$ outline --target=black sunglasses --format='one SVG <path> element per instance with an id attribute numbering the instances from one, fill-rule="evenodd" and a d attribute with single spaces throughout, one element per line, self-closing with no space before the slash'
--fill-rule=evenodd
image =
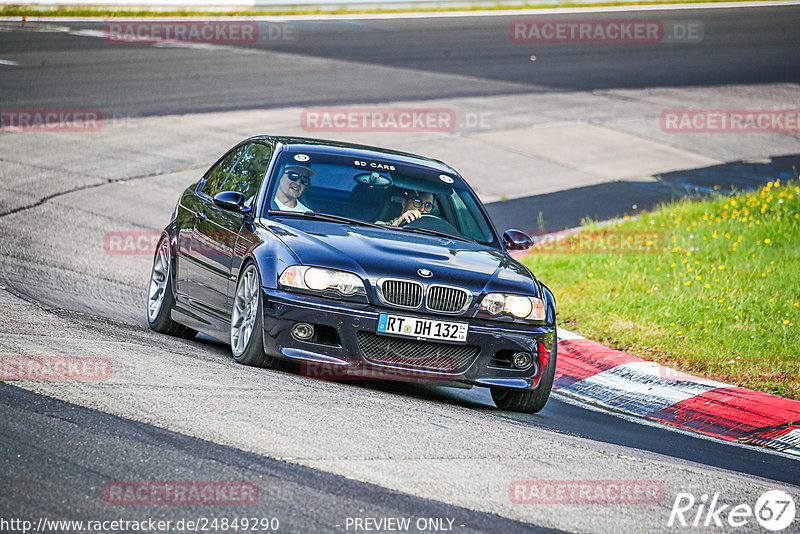
<path id="1" fill-rule="evenodd" d="M 300 180 L 301 184 L 307 186 L 310 182 L 310 178 L 295 172 L 286 173 L 289 180 L 294 181 Z"/>
<path id="2" fill-rule="evenodd" d="M 431 210 L 434 206 L 432 202 L 424 202 L 419 198 L 414 198 L 412 201 L 414 207 L 418 208 L 422 208 L 426 210 Z"/>

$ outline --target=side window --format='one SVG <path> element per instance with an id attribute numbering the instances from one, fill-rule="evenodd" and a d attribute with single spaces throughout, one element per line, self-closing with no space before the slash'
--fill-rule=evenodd
<path id="1" fill-rule="evenodd" d="M 252 143 L 246 150 L 231 171 L 221 190 L 226 191 L 236 191 L 242 193 L 245 197 L 245 206 L 251 206 L 259 190 L 271 156 L 271 147 L 257 143 Z"/>
<path id="2" fill-rule="evenodd" d="M 220 190 L 231 169 L 248 146 L 243 146 L 234 150 L 225 157 L 213 168 L 208 173 L 205 183 L 202 188 L 201 192 L 213 198 Z"/>

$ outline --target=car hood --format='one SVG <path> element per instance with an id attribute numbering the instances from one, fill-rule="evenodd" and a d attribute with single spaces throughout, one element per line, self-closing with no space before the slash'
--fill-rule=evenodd
<path id="1" fill-rule="evenodd" d="M 372 283 L 382 277 L 395 277 L 469 288 L 474 293 L 497 291 L 539 295 L 539 288 L 535 278 L 527 268 L 500 250 L 467 241 L 429 236 L 405 231 L 309 220 L 288 218 L 280 220 L 265 220 L 261 223 L 290 248 L 302 264 L 320 266 L 353 272 Z M 427 269 L 434 274 L 426 279 L 419 274 L 419 269 Z"/>

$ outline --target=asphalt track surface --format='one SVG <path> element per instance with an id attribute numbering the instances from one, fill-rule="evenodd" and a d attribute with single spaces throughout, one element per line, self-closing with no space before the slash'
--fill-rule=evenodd
<path id="1" fill-rule="evenodd" d="M 461 532 L 556 532 L 489 514 L 477 512 L 407 495 L 320 471 L 263 457 L 31 393 L 0 383 L 0 411 L 3 421 L 2 460 L 5 465 L 13 463 L 14 469 L 4 473 L 4 490 L 0 498 L 3 514 L 29 518 L 74 517 L 77 509 L 83 518 L 104 517 L 110 507 L 102 494 L 109 477 L 122 472 L 131 480 L 147 480 L 154 472 L 171 473 L 177 480 L 189 473 L 194 480 L 250 481 L 259 485 L 257 505 L 182 506 L 181 517 L 279 517 L 281 531 L 327 531 L 336 525 L 345 525 L 345 517 L 358 517 L 368 508 L 370 515 L 388 517 L 449 517 Z M 176 514 L 161 512 L 153 505 L 146 515 L 159 520 L 175 520 Z M 54 495 L 58 499 L 41 499 L 43 493 Z"/>
<path id="2" fill-rule="evenodd" d="M 78 39 L 57 29 L 103 31 L 103 24 L 51 23 L 53 33 L 46 35 L 16 30 L 2 35 L 2 54 L 21 54 L 21 66 L 0 80 L 3 107 L 88 107 L 125 115 L 165 114 L 307 105 L 328 105 L 467 96 L 597 89 L 789 82 L 800 82 L 800 8 L 789 6 L 775 8 L 579 14 L 568 16 L 505 16 L 419 19 L 313 20 L 291 22 L 291 32 L 270 35 L 269 27 L 280 27 L 281 23 L 261 23 L 266 40 L 238 46 L 202 58 L 180 48 L 156 48 L 143 44 L 110 44 L 99 38 Z M 702 42 L 647 43 L 517 43 L 509 39 L 509 24 L 516 20 L 658 20 L 665 24 L 702 23 Z M 270 51 L 292 55 L 275 58 Z M 319 59 L 336 60 L 333 65 Z"/>
<path id="3" fill-rule="evenodd" d="M 669 44 L 654 55 L 647 45 L 624 47 L 594 44 L 579 46 L 517 44 L 506 39 L 510 17 L 295 22 L 298 40 L 220 49 L 200 62 L 186 50 L 135 45 L 111 46 L 100 38 L 69 35 L 61 28 L 28 26 L 0 32 L 0 59 L 14 58 L 21 66 L 3 72 L 0 83 L 3 107 L 89 107 L 136 116 L 302 105 L 337 104 L 606 88 L 789 82 L 800 82 L 800 8 L 783 8 L 658 13 L 659 20 L 701 20 L 706 34 L 701 45 Z M 9 385 L 0 385 L 1 516 L 100 519 L 124 515 L 102 501 L 102 485 L 109 480 L 249 480 L 257 483 L 261 493 L 256 516 L 276 515 L 288 532 L 341 531 L 346 516 L 452 517 L 465 526 L 457 531 L 495 532 L 546 531 L 542 517 L 521 522 L 487 512 L 485 507 L 447 504 L 456 498 L 422 497 L 336 474 L 335 459 L 317 469 L 259 451 L 254 445 L 231 446 L 222 422 L 203 440 L 155 418 L 135 420 L 71 402 L 40 395 Z M 398 442 L 422 439 L 409 430 L 407 417 L 417 415 L 417 426 L 441 423 L 430 411 L 469 426 L 507 426 L 519 433 L 537 431 L 556 450 L 576 440 L 598 455 L 597 463 L 624 468 L 623 457 L 650 470 L 657 477 L 669 471 L 740 481 L 727 488 L 736 496 L 738 484 L 768 487 L 774 482 L 800 487 L 800 462 L 785 456 L 672 431 L 574 404 L 555 395 L 541 415 L 529 416 L 496 411 L 486 391 L 389 384 L 318 384 L 316 393 L 341 403 L 388 398 L 402 409 L 397 415 Z M 92 281 L 88 273 L 103 268 L 90 258 L 66 258 L 77 265 L 73 272 L 49 267 L 48 248 L 34 246 L 22 251 L 27 224 L 36 225 L 35 217 L 65 217 L 79 240 L 91 218 L 78 210 L 83 203 L 98 203 L 109 226 L 120 221 L 113 208 L 122 197 L 98 188 L 90 196 L 78 191 L 55 208 L 44 205 L 9 215 L 20 234 L 3 245 L 3 285 L 8 291 L 4 301 L 34 305 L 30 315 L 43 323 L 41 333 L 27 332 L 19 316 L 2 315 L 3 353 L 25 349 L 25 335 L 45 335 L 43 343 L 57 344 L 58 332 L 83 332 L 100 340 L 124 340 L 144 355 L 163 350 L 191 358 L 192 367 L 175 371 L 183 375 L 208 369 L 219 374 L 221 394 L 239 395 L 226 376 L 245 372 L 262 387 L 294 385 L 295 375 L 237 368 L 224 345 L 206 340 L 190 342 L 168 339 L 149 333 L 140 307 L 144 290 L 104 276 Z M 313 441 L 356 418 L 381 430 L 375 413 L 351 410 L 333 414 L 306 427 Z M 144 507 L 136 515 L 171 519 L 194 515 L 234 514 L 239 509 Z M 665 531 L 664 518 L 626 510 L 626 519 L 640 531 Z M 171 198 L 153 201 L 148 214 L 164 218 L 177 195 L 169 188 Z M 590 519 L 566 530 L 599 531 L 615 521 L 610 511 L 611 518 L 596 524 Z M 133 192 L 132 205 L 149 206 L 141 187 Z M 587 215 L 575 204 L 562 222 Z M 290 410 L 279 414 L 287 428 L 296 429 Z M 582 473 L 564 464 L 564 478 L 579 479 Z M 72 23 L 54 25 L 80 31 L 98 26 Z M 630 16 L 594 14 L 574 18 L 625 18 Z M 269 51 L 292 54 L 259 61 Z M 555 511 L 548 525 L 565 525 Z M 462 428 L 452 427 L 453 440 L 461 440 Z M 537 474 L 526 468 L 518 478 L 534 478 Z M 463 76 L 461 85 L 440 74 Z M 676 486 L 667 485 L 666 508 Z M 319 59 L 337 59 L 335 69 Z M 119 398 L 119 406 L 136 402 L 130 398 Z M 409 81 L 408 68 L 422 73 Z M 392 479 L 388 486 L 412 487 Z M 563 450 L 557 462 L 571 462 Z M 571 514 L 591 513 L 578 507 Z M 545 450 L 541 466 L 549 464 Z"/>

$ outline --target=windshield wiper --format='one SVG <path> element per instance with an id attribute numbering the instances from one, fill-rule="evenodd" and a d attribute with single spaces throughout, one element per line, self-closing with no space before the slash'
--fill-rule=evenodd
<path id="1" fill-rule="evenodd" d="M 268 210 L 268 215 L 273 216 L 283 216 L 298 217 L 329 222 L 334 222 L 378 228 L 387 228 L 384 226 L 357 219 L 336 215 L 309 211 L 303 212 L 272 210 Z"/>
<path id="2" fill-rule="evenodd" d="M 393 227 L 400 230 L 410 232 L 414 232 L 432 236 L 452 239 L 463 240 L 468 242 L 477 243 L 477 241 L 463 236 L 457 236 L 443 232 L 423 228 L 415 227 L 402 226 L 400 227 Z"/>

